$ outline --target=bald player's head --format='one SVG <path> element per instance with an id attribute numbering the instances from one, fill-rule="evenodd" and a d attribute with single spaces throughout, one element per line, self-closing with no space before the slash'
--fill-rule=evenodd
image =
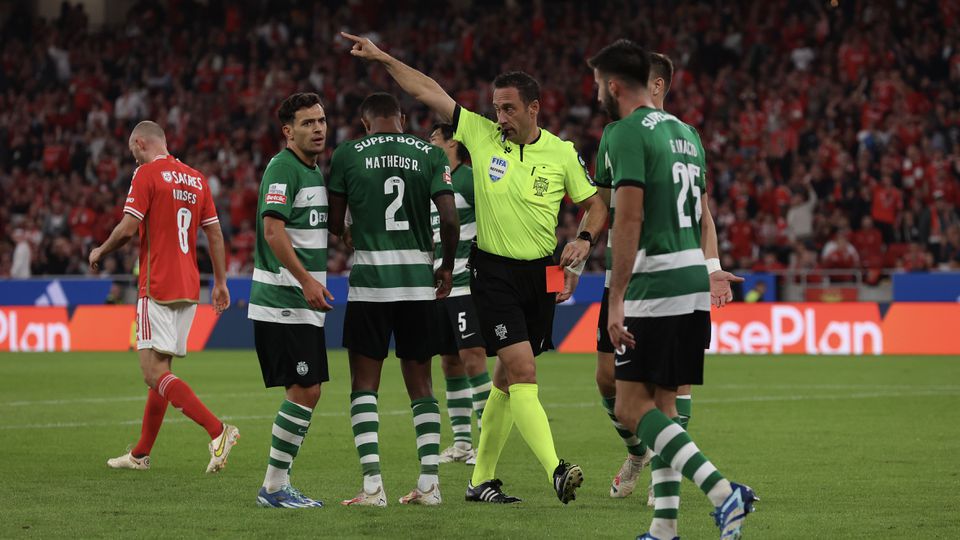
<path id="1" fill-rule="evenodd" d="M 163 128 L 153 121 L 146 120 L 137 124 L 131 132 L 128 144 L 130 150 L 138 164 L 143 164 L 151 161 L 160 155 L 166 155 L 168 152 L 166 146 L 166 138 Z"/>

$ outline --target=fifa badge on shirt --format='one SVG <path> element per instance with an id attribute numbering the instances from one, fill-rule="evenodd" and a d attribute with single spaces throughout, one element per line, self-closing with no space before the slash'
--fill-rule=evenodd
<path id="1" fill-rule="evenodd" d="M 504 159 L 493 155 L 488 171 L 489 177 L 494 183 L 500 180 L 505 176 L 508 166 L 508 162 Z"/>

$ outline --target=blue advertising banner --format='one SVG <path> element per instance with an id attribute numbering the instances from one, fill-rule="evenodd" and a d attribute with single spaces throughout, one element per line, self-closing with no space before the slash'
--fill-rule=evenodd
<path id="1" fill-rule="evenodd" d="M 893 274 L 893 301 L 898 302 L 960 302 L 960 273 L 954 272 L 936 273 L 907 273 Z"/>
<path id="2" fill-rule="evenodd" d="M 84 304 L 89 305 L 99 305 L 105 303 L 113 282 L 108 279 L 78 277 L 74 279 L 0 279 L 0 305 L 9 306 L 72 306 Z"/>

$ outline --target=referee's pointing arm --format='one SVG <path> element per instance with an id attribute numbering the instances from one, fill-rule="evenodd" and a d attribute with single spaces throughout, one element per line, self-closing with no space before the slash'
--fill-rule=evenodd
<path id="1" fill-rule="evenodd" d="M 441 121 L 448 123 L 452 121 L 456 104 L 455 100 L 444 91 L 436 81 L 423 73 L 407 65 L 381 50 L 369 39 L 347 33 L 341 32 L 342 36 L 354 42 L 350 54 L 366 60 L 378 62 L 382 64 L 405 92 L 429 107 L 440 117 Z"/>

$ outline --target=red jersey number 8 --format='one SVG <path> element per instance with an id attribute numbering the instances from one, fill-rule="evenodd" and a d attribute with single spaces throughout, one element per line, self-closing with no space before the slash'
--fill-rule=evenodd
<path id="1" fill-rule="evenodd" d="M 177 215 L 177 222 L 179 246 L 184 255 L 189 253 L 189 229 L 192 219 L 192 214 L 190 210 L 186 208 L 179 208 Z"/>

